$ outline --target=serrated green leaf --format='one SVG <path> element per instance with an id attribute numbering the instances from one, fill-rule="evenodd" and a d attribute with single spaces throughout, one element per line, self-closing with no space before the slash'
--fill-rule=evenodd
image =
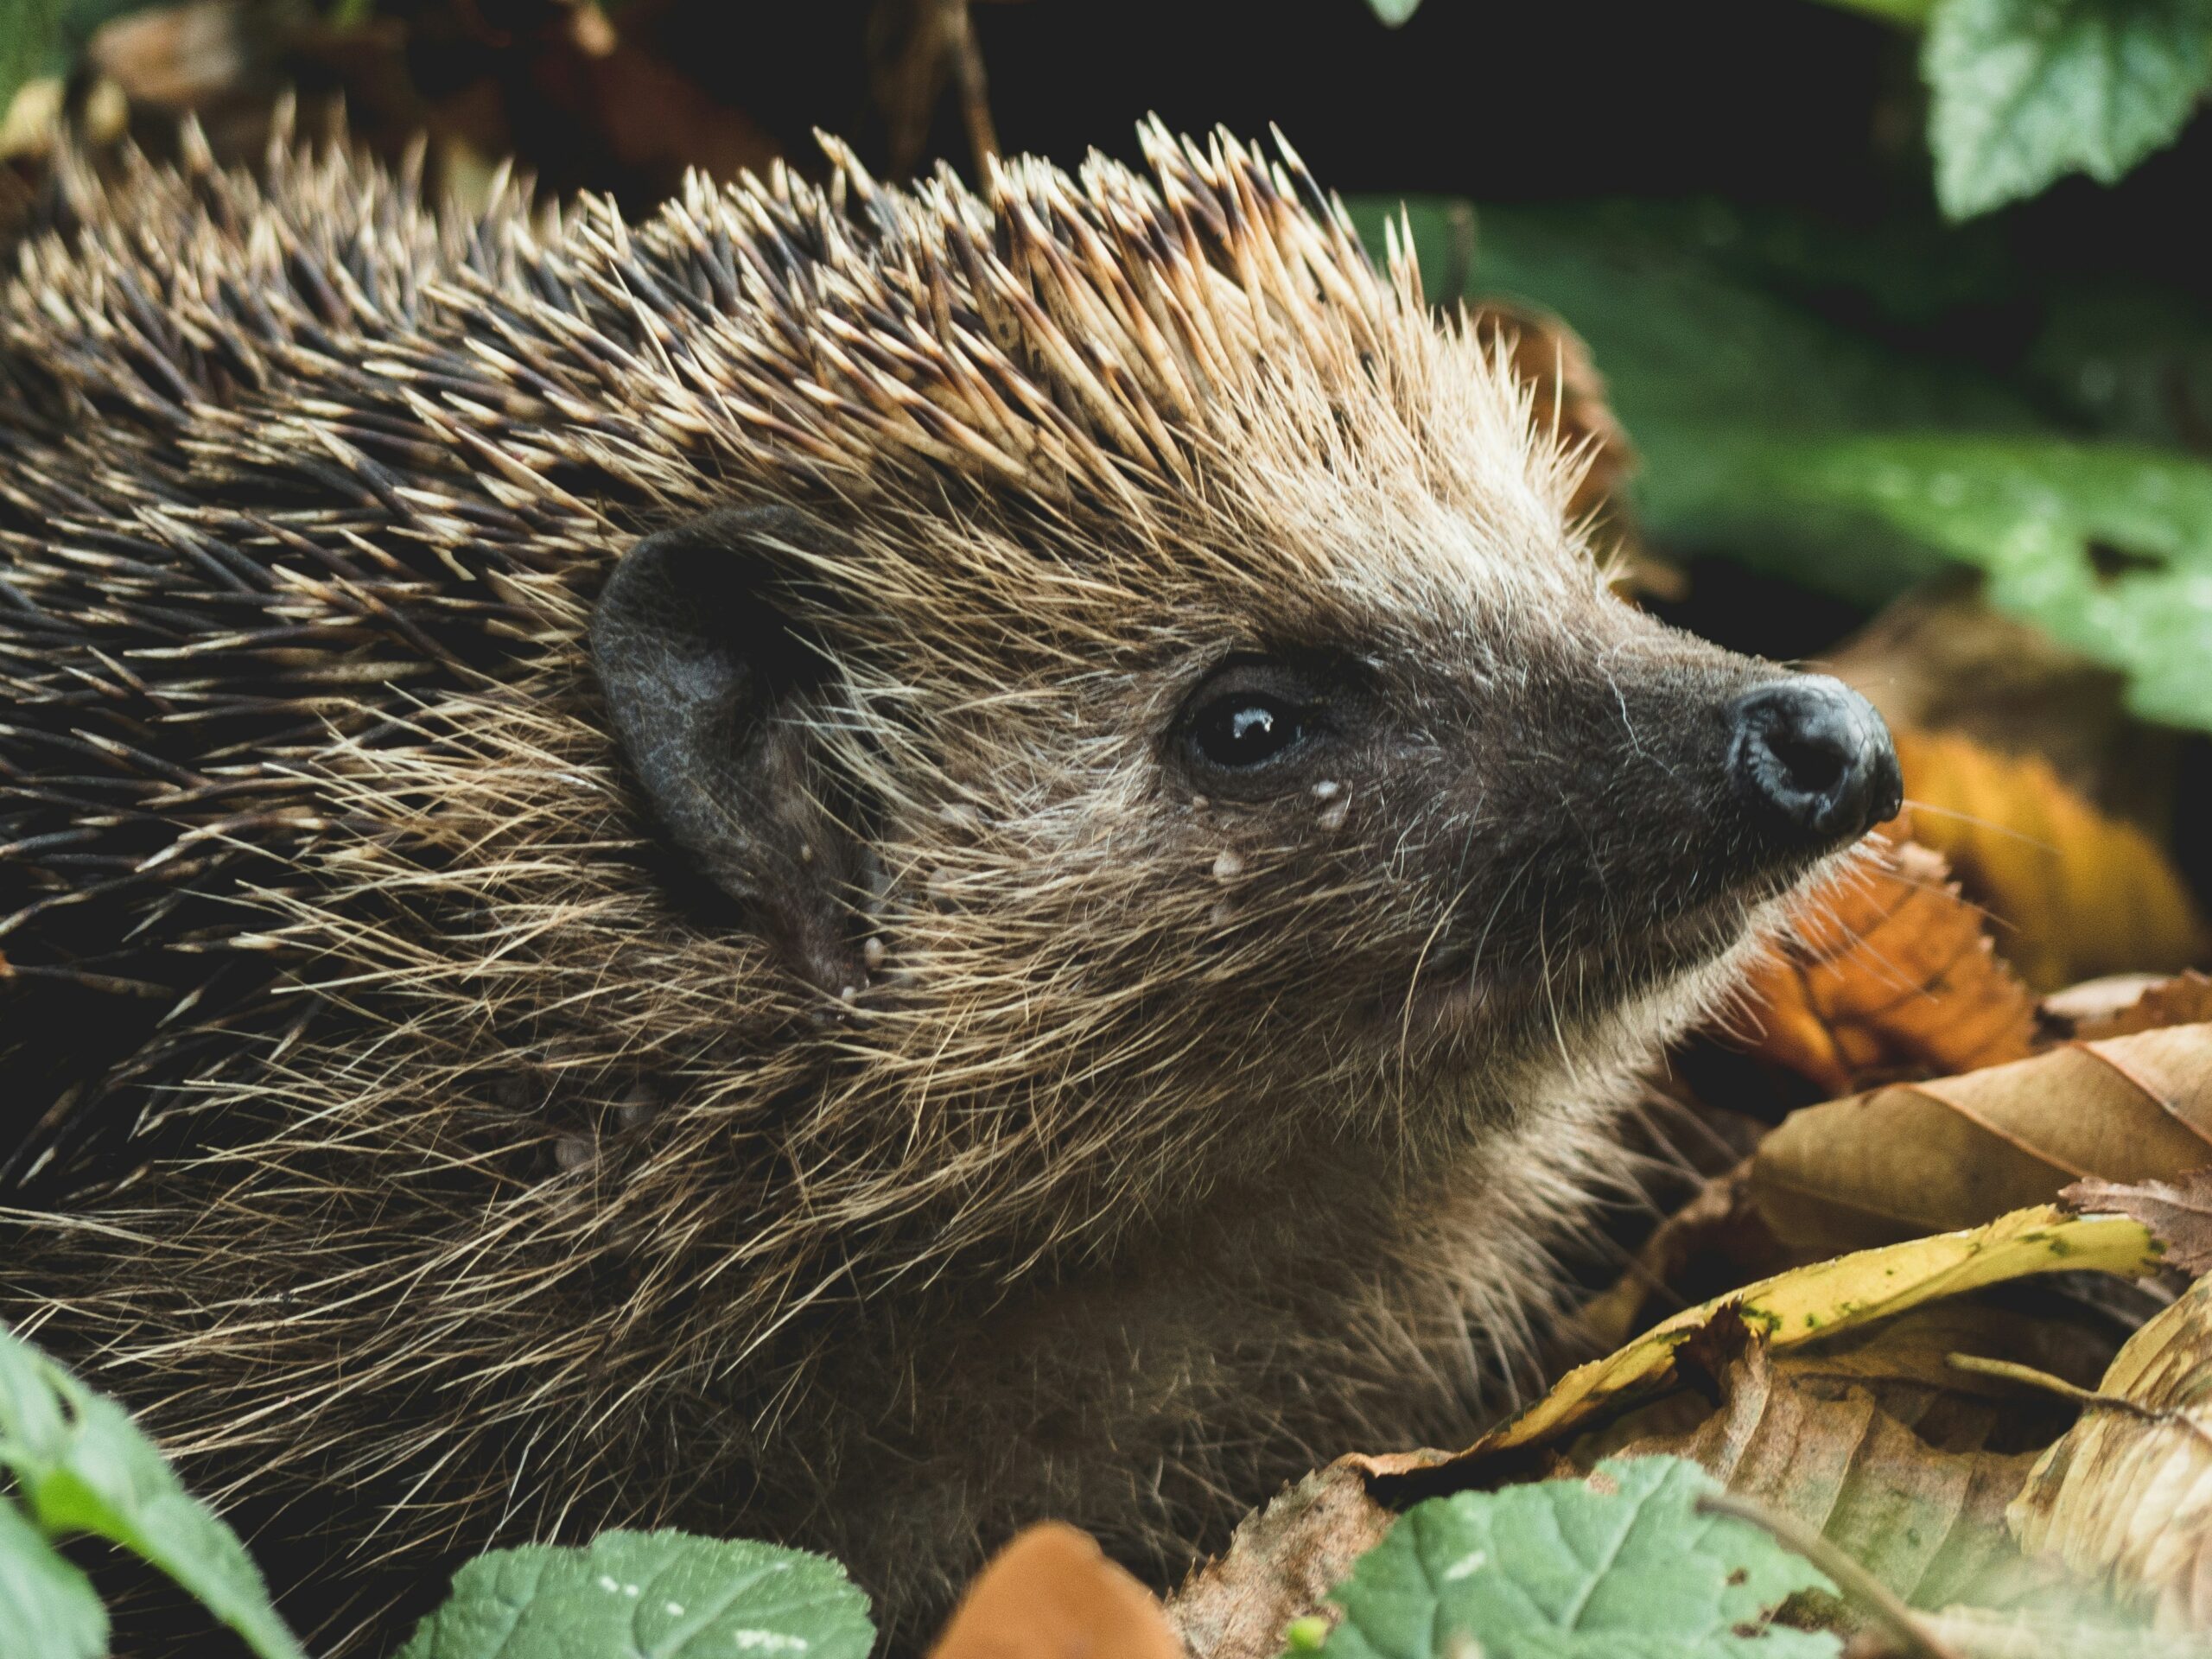
<path id="1" fill-rule="evenodd" d="M 118 1404 L 86 1387 L 62 1366 L 0 1328 L 0 1465 L 15 1477 L 30 1519 L 48 1536 L 90 1534 L 112 1541 L 147 1560 L 188 1592 L 263 1659 L 300 1659 L 301 1649 L 272 1607 L 260 1574 L 232 1529 L 187 1493 L 159 1452 Z"/>
<path id="2" fill-rule="evenodd" d="M 107 1651 L 107 1619 L 96 1592 L 84 1572 L 59 1554 L 7 1497 L 0 1495 L 0 1629 L 10 1633 L 11 1659 L 100 1659 Z"/>
<path id="3" fill-rule="evenodd" d="M 1931 94 L 1929 135 L 1935 158 L 1937 196 L 1947 214 L 1961 219 L 2035 194 L 2064 174 L 2080 171 L 2107 185 L 2178 134 L 2212 78 L 2212 0 L 1942 0 L 1929 21 L 1921 66 Z"/>
<path id="4" fill-rule="evenodd" d="M 459 1570 L 449 1601 L 419 1624 L 397 1659 L 866 1659 L 874 1638 L 866 1597 L 830 1559 L 747 1541 L 718 1541 L 674 1531 L 611 1531 L 585 1548 L 530 1546 L 487 1553 Z"/>
<path id="5" fill-rule="evenodd" d="M 1833 1588 L 1818 1571 L 1747 1522 L 1696 1511 L 1698 1496 L 1719 1489 L 1695 1465 L 1674 1457 L 1607 1459 L 1586 1480 L 1554 1481 L 1433 1499 L 1412 1508 L 1331 1596 L 1344 1616 L 1325 1645 L 1324 1659 L 1447 1659 L 1466 1642 L 1489 1659 L 1822 1659 L 1841 1651 L 1836 1637 L 1770 1625 L 1770 1615 L 1794 1592 Z"/>

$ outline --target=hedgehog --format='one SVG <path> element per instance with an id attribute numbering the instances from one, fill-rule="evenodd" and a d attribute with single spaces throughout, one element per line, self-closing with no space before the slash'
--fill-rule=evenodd
<path id="1" fill-rule="evenodd" d="M 385 1651 L 461 1556 L 499 1545 L 666 1524 L 829 1550 L 871 1594 L 891 1651 L 912 1650 L 984 1554 L 1029 1520 L 1065 1517 L 1164 1585 L 1285 1480 L 1347 1449 L 1452 1443 L 1478 1428 L 1557 1313 L 1555 1257 L 1622 1168 L 1621 1115 L 1656 1050 L 1724 998 L 1798 894 L 1896 808 L 1899 779 L 1881 721 L 1849 690 L 1676 632 L 1619 598 L 1572 501 L 1583 455 L 1540 421 L 1500 345 L 1427 301 L 1403 238 L 1377 263 L 1287 145 L 1181 139 L 1150 121 L 1138 164 L 1013 160 L 891 187 L 828 138 L 824 175 L 704 179 L 636 224 L 602 200 L 545 204 L 511 177 L 469 213 L 427 200 L 418 155 L 394 168 L 281 127 L 264 165 L 224 168 L 188 128 L 178 162 L 61 160 L 54 223 L 22 243 L 0 304 L 0 1315 L 119 1396 L 245 1533 L 296 1624 L 326 1655 Z"/>

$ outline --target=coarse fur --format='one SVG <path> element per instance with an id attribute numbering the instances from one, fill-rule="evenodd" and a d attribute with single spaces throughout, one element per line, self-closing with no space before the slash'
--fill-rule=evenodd
<path id="1" fill-rule="evenodd" d="M 130 161 L 108 181 L 66 160 L 60 226 L 25 245 L 0 305 L 0 1064 L 10 1075 L 0 1313 L 130 1402 L 200 1487 L 232 1508 L 319 1653 L 379 1651 L 457 1554 L 664 1522 L 829 1548 L 851 1564 L 897 1643 L 918 1641 L 985 1552 L 1027 1519 L 1062 1515 L 1164 1580 L 1284 1479 L 1338 1452 L 1465 1438 L 1547 1315 L 1548 1244 L 1617 1162 L 1611 1126 L 1637 1065 L 1716 997 L 1815 854 L 1764 848 L 1713 783 L 1726 699 L 1772 671 L 1664 630 L 1615 600 L 1566 511 L 1576 470 L 1499 359 L 1425 304 L 1409 258 L 1379 272 L 1292 159 L 1148 128 L 1144 174 L 1102 159 L 883 188 L 834 145 L 830 178 L 705 182 L 635 226 L 600 201 L 537 209 L 513 187 L 467 220 L 423 207 L 414 176 L 283 138 L 257 175 Z M 844 862 L 866 984 L 784 944 L 667 849 L 611 735 L 586 635 L 607 570 L 642 536 L 728 508 L 778 510 L 756 548 L 761 604 L 811 663 L 775 714 L 781 798 Z M 1327 658 L 1374 713 L 1338 772 L 1262 803 L 1199 788 L 1165 736 L 1207 677 L 1246 652 Z"/>

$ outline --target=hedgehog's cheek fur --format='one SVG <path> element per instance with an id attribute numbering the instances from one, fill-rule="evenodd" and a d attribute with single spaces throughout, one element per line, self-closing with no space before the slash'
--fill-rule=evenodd
<path id="1" fill-rule="evenodd" d="M 851 1001 L 868 982 L 863 946 L 855 936 L 848 896 L 863 883 L 867 845 L 853 830 L 859 807 L 817 757 L 806 709 L 827 674 L 825 653 L 798 633 L 772 594 L 821 538 L 819 528 L 790 508 L 715 511 L 643 538 L 625 555 L 607 582 L 591 621 L 590 647 L 614 737 L 647 803 L 672 842 L 721 892 L 737 903 L 792 974 L 833 998 L 827 1009 Z"/>

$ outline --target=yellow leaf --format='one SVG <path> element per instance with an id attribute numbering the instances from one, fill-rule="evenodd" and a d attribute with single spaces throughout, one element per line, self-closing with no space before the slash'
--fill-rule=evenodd
<path id="1" fill-rule="evenodd" d="M 1644 1395 L 1672 1381 L 1676 1351 L 1724 1315 L 1738 1316 L 1777 1350 L 1863 1325 L 1942 1298 L 2038 1273 L 2086 1270 L 2137 1275 L 2157 1267 L 2161 1249 L 2142 1222 L 2118 1216 L 2078 1216 L 2044 1205 L 2005 1215 L 1980 1228 L 1917 1239 L 1793 1269 L 1690 1309 L 1660 1324 L 1608 1357 L 1571 1370 L 1542 1398 L 1447 1461 L 1374 1459 L 1380 1472 L 1454 1479 L 1465 1465 L 1504 1451 L 1547 1442 L 1618 1402 Z"/>

